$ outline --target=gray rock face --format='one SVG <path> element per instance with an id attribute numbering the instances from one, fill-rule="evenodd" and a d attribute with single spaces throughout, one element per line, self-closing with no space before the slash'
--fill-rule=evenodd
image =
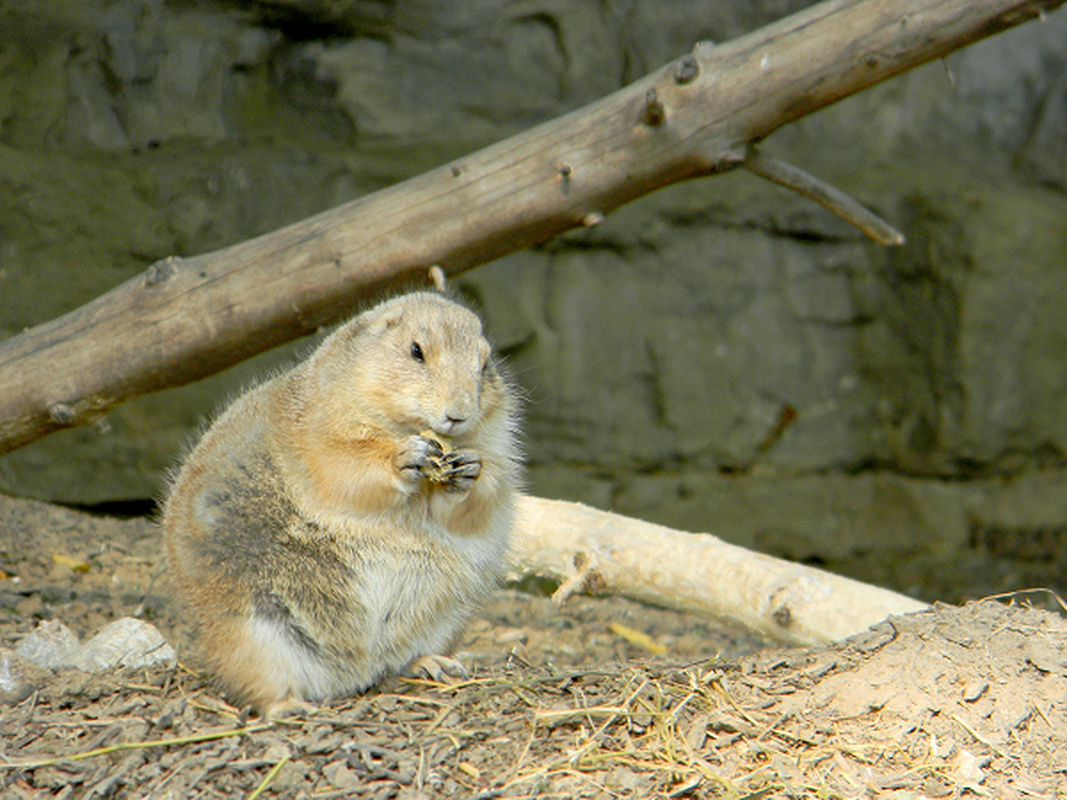
<path id="1" fill-rule="evenodd" d="M 1067 269 L 1067 13 L 1062 10 L 846 100 L 778 132 L 763 147 L 859 197 L 904 230 L 909 243 L 896 251 L 875 246 L 819 207 L 745 173 L 669 188 L 622 209 L 593 230 L 573 233 L 465 274 L 458 286 L 479 304 L 528 397 L 527 432 L 536 493 L 568 487 L 605 505 L 668 517 L 681 527 L 705 527 L 702 515 L 685 518 L 671 490 L 654 504 L 641 482 L 696 473 L 809 480 L 873 469 L 952 480 L 1062 466 L 1067 445 Z M 427 169 L 596 99 L 707 40 L 727 40 L 807 5 L 803 2 L 504 2 L 270 0 L 257 4 L 166 4 L 159 0 L 54 2 L 0 11 L 0 44 L 9 55 L 0 84 L 0 280 L 0 330 L 10 334 L 76 307 L 161 257 L 205 252 L 256 235 Z M 111 415 L 109 432 L 67 431 L 0 459 L 0 490 L 58 501 L 87 504 L 159 495 L 166 470 L 201 418 L 249 380 L 307 347 L 299 344 L 194 386 L 131 402 Z M 891 512 L 868 523 L 889 532 L 901 517 Z M 891 493 L 871 502 L 897 508 Z"/>

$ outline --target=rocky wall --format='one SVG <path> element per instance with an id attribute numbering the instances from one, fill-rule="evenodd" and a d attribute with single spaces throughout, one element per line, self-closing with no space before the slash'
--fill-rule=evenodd
<path id="1" fill-rule="evenodd" d="M 532 492 L 584 501 L 797 557 L 848 565 L 868 554 L 868 573 L 900 584 L 929 582 L 895 566 L 921 554 L 942 565 L 1014 540 L 1023 562 L 1043 546 L 1051 580 L 1063 574 L 1057 554 L 1067 441 L 1067 40 L 1067 12 L 1060 11 L 892 80 L 781 130 L 763 146 L 852 193 L 905 231 L 909 243 L 898 249 L 878 247 L 815 205 L 741 171 L 669 188 L 622 208 L 594 230 L 572 233 L 464 274 L 457 284 L 479 306 L 527 397 L 526 423 Z M 677 2 L 368 0 L 344 4 L 299 0 L 258 2 L 11 2 L 0 8 L 0 330 L 6 336 L 70 310 L 167 255 L 191 255 L 237 242 L 392 183 L 597 99 L 705 40 L 723 41 L 805 6 L 805 2 Z M 255 376 L 309 346 L 304 342 L 260 357 L 216 378 L 128 403 L 110 416 L 107 428 L 65 431 L 0 459 L 0 491 L 84 506 L 153 497 L 199 420 Z M 1010 570 L 990 586 L 1022 579 Z"/>

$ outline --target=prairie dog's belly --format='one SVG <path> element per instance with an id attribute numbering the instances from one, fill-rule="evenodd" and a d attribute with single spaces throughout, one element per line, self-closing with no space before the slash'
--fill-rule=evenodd
<path id="1" fill-rule="evenodd" d="M 396 673 L 422 654 L 447 652 L 471 615 L 495 583 L 496 573 L 488 559 L 482 564 L 462 564 L 459 555 L 442 548 L 403 548 L 403 535 L 396 546 L 381 547 L 374 541 L 358 536 L 345 539 L 341 549 L 349 551 L 340 561 L 347 566 L 336 596 L 317 598 L 283 580 L 276 583 L 271 607 L 256 607 L 248 620 L 249 632 L 265 652 L 271 652 L 287 682 L 298 688 L 302 696 L 314 700 L 368 688 L 387 675 Z"/>
<path id="2" fill-rule="evenodd" d="M 501 520 L 498 536 L 459 537 L 451 534 L 428 514 L 426 497 L 411 497 L 408 507 L 366 516 L 308 518 L 292 500 L 284 480 L 269 455 L 259 451 L 234 462 L 228 479 L 212 485 L 201 495 L 200 509 L 217 534 L 196 544 L 204 571 L 222 572 L 246 586 L 253 599 L 244 624 L 261 651 L 271 653 L 281 675 L 305 697 L 317 699 L 368 688 L 384 676 L 399 671 L 419 655 L 446 651 L 470 616 L 496 584 L 507 541 L 507 523 Z M 270 487 L 266 493 L 251 491 L 252 487 Z"/>
<path id="3" fill-rule="evenodd" d="M 439 620 L 443 623 L 454 617 L 463 618 L 497 584 L 504 542 L 493 548 L 486 542 L 478 542 L 479 547 L 457 549 L 451 540 L 455 538 L 442 530 L 433 532 L 433 541 L 423 541 L 416 547 L 404 547 L 411 534 L 401 534 L 384 547 L 373 541 L 352 540 L 351 545 L 354 577 L 350 585 L 366 614 L 369 635 L 376 639 L 393 640 L 404 637 L 405 628 L 421 625 L 425 627 L 428 620 Z"/>
<path id="4" fill-rule="evenodd" d="M 365 690 L 386 675 L 397 672 L 422 653 L 442 651 L 451 642 L 483 594 L 479 586 L 419 560 L 388 553 L 374 554 L 361 553 L 346 573 L 335 597 L 309 598 L 306 591 L 281 581 L 274 588 L 271 607 L 259 606 L 252 611 L 247 622 L 250 631 L 266 652 L 271 652 L 293 684 L 307 698 L 316 700 L 340 693 Z"/>

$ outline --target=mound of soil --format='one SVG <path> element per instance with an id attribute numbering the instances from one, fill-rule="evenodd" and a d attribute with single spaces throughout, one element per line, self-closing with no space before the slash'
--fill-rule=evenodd
<path id="1" fill-rule="evenodd" d="M 1050 612 L 987 601 L 893 618 L 858 636 L 825 648 L 783 650 L 716 621 L 610 598 L 577 598 L 560 611 L 547 598 L 508 589 L 471 628 L 459 654 L 475 677 L 449 686 L 394 678 L 366 695 L 336 702 L 300 718 L 263 723 L 231 705 L 190 668 L 93 675 L 69 669 L 47 677 L 30 697 L 0 711 L 0 786 L 4 797 L 355 797 L 393 798 L 456 797 L 944 797 L 1053 798 L 1067 793 L 1067 622 Z M 0 645 L 10 647 L 42 620 L 58 619 L 83 638 L 110 620 L 132 614 L 154 622 L 183 655 L 190 634 L 154 582 L 161 565 L 161 541 L 152 523 L 86 515 L 38 503 L 0 498 Z"/>

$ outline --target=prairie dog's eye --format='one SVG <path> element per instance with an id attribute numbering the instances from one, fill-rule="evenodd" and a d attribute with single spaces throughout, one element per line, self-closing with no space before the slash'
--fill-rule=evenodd
<path id="1" fill-rule="evenodd" d="M 410 356 L 416 361 L 420 363 L 425 363 L 425 357 L 421 346 L 416 342 L 412 342 L 410 349 Z"/>

